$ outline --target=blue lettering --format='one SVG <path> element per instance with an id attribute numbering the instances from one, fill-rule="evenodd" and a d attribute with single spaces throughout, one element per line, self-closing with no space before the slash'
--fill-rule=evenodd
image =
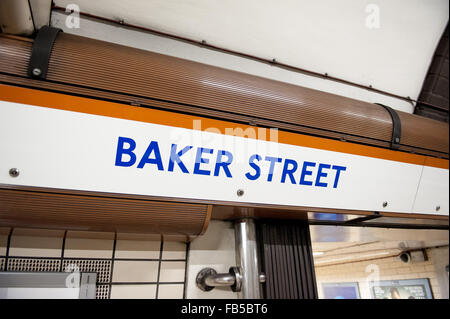
<path id="1" fill-rule="evenodd" d="M 220 169 L 222 166 L 222 168 L 225 173 L 227 177 L 231 178 L 232 176 L 228 166 L 232 163 L 233 157 L 233 156 L 230 152 L 223 150 L 219 150 L 217 156 L 216 163 L 214 172 L 214 176 L 219 176 Z M 223 155 L 227 156 L 227 161 L 223 162 L 222 157 Z"/>
<path id="2" fill-rule="evenodd" d="M 269 163 L 267 182 L 273 181 L 277 163 L 281 163 L 282 167 L 276 172 L 281 171 L 281 177 L 280 182 L 283 184 L 287 183 L 296 184 L 296 175 L 300 173 L 298 185 L 312 186 L 325 188 L 330 187 L 332 183 L 334 189 L 338 188 L 339 182 L 343 172 L 347 170 L 347 166 L 333 165 L 316 162 L 304 161 L 301 168 L 301 163 L 293 159 L 268 156 L 263 157 L 257 154 L 253 154 L 249 159 L 250 170 L 244 174 L 249 181 L 258 180 L 261 176 L 262 169 L 260 166 L 263 159 Z M 189 164 L 192 162 L 185 157 L 185 163 L 182 156 L 194 148 L 190 145 L 182 147 L 175 144 L 171 144 L 170 155 L 167 168 L 167 172 L 174 172 L 176 166 L 185 174 L 192 173 L 198 175 L 216 176 L 216 177 L 225 175 L 228 178 L 233 178 L 231 164 L 233 163 L 234 157 L 230 151 L 224 150 L 218 150 L 216 157 L 214 149 L 198 147 L 196 151 L 195 163 L 193 169 Z M 130 167 L 136 164 L 137 162 L 136 141 L 132 138 L 119 136 L 118 138 L 115 159 L 115 166 Z M 159 146 L 158 141 L 151 141 L 138 163 L 137 168 L 143 169 L 146 164 L 155 164 L 159 171 L 164 171 L 164 168 Z M 332 177 L 331 169 L 335 171 L 334 182 L 331 181 Z M 215 155 L 215 164 L 212 160 Z M 202 164 L 210 164 L 203 167 Z M 278 176 L 274 178 L 278 181 Z"/>
<path id="3" fill-rule="evenodd" d="M 143 168 L 145 164 L 156 164 L 158 168 L 158 170 L 162 171 L 163 170 L 163 166 L 161 158 L 160 150 L 159 149 L 158 142 L 154 141 L 152 141 L 149 145 L 146 151 L 142 157 L 137 167 L 139 168 Z M 154 152 L 155 154 L 155 158 L 150 158 L 150 155 Z"/>
<path id="4" fill-rule="evenodd" d="M 297 162 L 294 160 L 290 159 L 286 159 L 284 163 L 284 165 L 282 173 L 281 183 L 285 183 L 286 177 L 288 175 L 292 184 L 296 184 L 295 177 L 294 179 L 293 173 L 297 170 L 298 166 Z M 287 167 L 290 165 L 292 165 L 291 169 Z"/>
<path id="5" fill-rule="evenodd" d="M 315 186 L 322 187 L 327 187 L 327 185 L 329 184 L 320 182 L 321 177 L 327 177 L 328 173 L 326 173 L 322 172 L 322 169 L 330 169 L 331 165 L 325 164 L 319 164 L 318 171 L 316 179 Z"/>
<path id="6" fill-rule="evenodd" d="M 205 158 L 202 158 L 202 154 L 204 153 L 208 153 L 209 154 L 213 153 L 213 149 L 205 148 L 198 148 L 197 150 L 195 164 L 193 173 L 195 174 L 202 175 L 210 175 L 210 171 L 208 170 L 201 170 L 200 168 L 200 164 L 204 163 L 207 164 L 209 163 L 209 159 Z"/>
<path id="7" fill-rule="evenodd" d="M 172 172 L 174 169 L 174 162 L 176 162 L 180 168 L 183 173 L 189 173 L 189 172 L 184 164 L 180 158 L 181 156 L 191 149 L 192 149 L 192 146 L 187 146 L 177 153 L 176 150 L 177 150 L 177 146 L 176 144 L 172 144 L 168 168 L 168 171 Z"/>
<path id="8" fill-rule="evenodd" d="M 283 160 L 280 158 L 278 158 L 267 156 L 266 155 L 265 160 L 270 162 L 270 164 L 268 176 L 267 181 L 270 182 L 272 181 L 274 168 L 275 167 L 275 163 L 280 162 Z"/>
<path id="9" fill-rule="evenodd" d="M 302 185 L 306 185 L 311 186 L 313 183 L 310 181 L 305 181 L 305 176 L 312 175 L 312 171 L 308 171 L 307 168 L 310 167 L 315 167 L 316 165 L 317 164 L 313 162 L 309 162 L 305 161 L 303 165 L 299 184 Z"/>
<path id="10" fill-rule="evenodd" d="M 262 160 L 261 156 L 254 154 L 249 159 L 249 165 L 255 170 L 255 174 L 253 175 L 249 174 L 251 173 L 246 173 L 245 175 L 247 179 L 251 180 L 255 180 L 259 178 L 261 173 L 261 171 L 260 167 L 256 164 L 254 162 L 255 160 L 260 161 Z"/>
<path id="11" fill-rule="evenodd" d="M 340 175 L 341 170 L 342 171 L 346 171 L 346 167 L 342 166 L 334 165 L 333 164 L 332 169 L 336 170 L 336 174 L 334 183 L 333 188 L 337 188 L 338 183 Z"/>
<path id="12" fill-rule="evenodd" d="M 124 137 L 119 137 L 118 140 L 117 149 L 116 153 L 115 166 L 118 166 L 129 167 L 135 164 L 136 160 L 136 156 L 133 151 L 136 147 L 136 143 L 133 139 Z M 130 159 L 129 161 L 123 161 L 122 158 L 123 154 L 129 155 Z M 128 148 L 124 148 L 124 143 L 127 143 L 129 147 Z"/>

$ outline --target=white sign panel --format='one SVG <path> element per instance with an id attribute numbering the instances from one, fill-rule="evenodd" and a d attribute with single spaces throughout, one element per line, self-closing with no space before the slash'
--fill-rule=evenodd
<path id="1" fill-rule="evenodd" d="M 436 213 L 430 210 L 422 210 L 423 205 L 413 208 L 423 166 L 342 153 L 188 129 L 53 109 L 0 101 L 0 183 L 77 190 L 173 197 L 206 200 L 316 207 L 375 211 Z M 448 194 L 434 198 L 442 209 L 437 213 L 448 215 Z M 8 172 L 12 167 L 20 169 L 19 177 L 11 177 Z"/>
<path id="2" fill-rule="evenodd" d="M 418 189 L 413 212 L 418 213 L 428 212 L 431 211 L 437 213 L 441 211 L 445 212 L 448 216 L 449 208 L 449 171 L 445 169 L 424 166 L 420 184 Z"/>

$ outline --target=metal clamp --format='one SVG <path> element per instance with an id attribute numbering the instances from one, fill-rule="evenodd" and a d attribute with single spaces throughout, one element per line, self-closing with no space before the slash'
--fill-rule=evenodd
<path id="1" fill-rule="evenodd" d="M 212 268 L 205 268 L 200 271 L 197 275 L 196 280 L 197 287 L 203 291 L 210 291 L 216 287 L 230 287 L 233 292 L 237 292 L 241 290 L 241 276 L 238 267 L 230 267 L 229 273 L 218 273 Z"/>
<path id="2" fill-rule="evenodd" d="M 47 74 L 49 61 L 54 42 L 59 32 L 63 30 L 47 26 L 43 26 L 38 32 L 32 46 L 31 56 L 28 68 L 28 75 L 34 78 L 46 79 Z"/>
<path id="3" fill-rule="evenodd" d="M 391 143 L 391 148 L 396 149 L 398 149 L 400 145 L 401 139 L 401 121 L 399 116 L 395 110 L 388 106 L 384 105 L 380 103 L 374 103 L 381 106 L 387 110 L 390 115 L 392 119 L 393 125 Z"/>

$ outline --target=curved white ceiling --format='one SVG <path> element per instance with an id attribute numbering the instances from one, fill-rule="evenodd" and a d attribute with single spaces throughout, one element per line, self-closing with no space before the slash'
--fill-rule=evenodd
<path id="1" fill-rule="evenodd" d="M 282 0 L 142 0 L 127 1 L 118 0 L 56 0 L 55 4 L 59 6 L 75 3 L 79 5 L 81 11 L 114 19 L 124 19 L 127 23 L 140 25 L 158 30 L 199 40 L 205 40 L 211 44 L 266 58 L 275 58 L 280 62 L 341 78 L 413 98 L 417 98 L 437 44 L 447 23 L 449 5 L 447 0 L 374 0 L 370 1 L 354 0 L 318 0 L 314 1 Z M 379 29 L 375 19 L 379 11 Z M 370 29 L 366 24 L 368 18 L 372 24 Z"/>

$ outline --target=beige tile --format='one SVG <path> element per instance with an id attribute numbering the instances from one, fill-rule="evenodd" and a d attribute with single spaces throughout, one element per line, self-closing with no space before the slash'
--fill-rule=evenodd
<path id="1" fill-rule="evenodd" d="M 160 247 L 161 245 L 160 236 L 151 236 L 135 234 L 118 234 L 117 238 L 116 247 L 115 258 L 145 259 L 159 259 L 160 255 Z"/>
<path id="2" fill-rule="evenodd" d="M 44 229 L 23 228 L 15 228 L 13 232 L 14 237 L 15 236 L 21 236 L 42 237 L 63 237 L 65 232 L 64 230 Z"/>
<path id="3" fill-rule="evenodd" d="M 184 286 L 181 284 L 160 284 L 158 290 L 158 299 L 181 299 L 183 298 L 183 294 Z"/>
<path id="4" fill-rule="evenodd" d="M 197 236 L 195 236 L 193 237 L 185 235 L 177 235 L 171 234 L 173 235 L 163 235 L 163 238 L 164 242 L 169 241 L 181 242 L 185 242 L 185 243 L 190 241 L 194 238 Z"/>
<path id="5" fill-rule="evenodd" d="M 184 282 L 185 276 L 185 262 L 176 262 L 162 261 L 161 264 L 160 277 L 159 281 L 162 282 Z"/>
<path id="6" fill-rule="evenodd" d="M 111 295 L 111 299 L 155 299 L 156 295 L 156 285 L 112 285 Z"/>
<path id="7" fill-rule="evenodd" d="M 13 231 L 11 238 L 9 256 L 24 256 L 31 257 L 29 256 L 42 257 L 59 257 L 61 256 L 64 231 L 54 230 L 30 229 L 24 229 L 18 228 Z"/>
<path id="8" fill-rule="evenodd" d="M 6 254 L 7 247 L 8 235 L 6 234 L 0 234 L 0 256 L 5 256 Z"/>
<path id="9" fill-rule="evenodd" d="M 114 234 L 110 233 L 84 232 L 75 231 L 71 231 L 67 233 L 66 243 L 65 246 L 64 257 L 80 258 L 112 258 L 112 254 L 114 241 Z"/>
<path id="10" fill-rule="evenodd" d="M 177 259 L 185 259 L 186 257 L 186 243 L 180 242 L 164 242 L 163 247 L 162 259 L 164 260 Z"/>
<path id="11" fill-rule="evenodd" d="M 160 242 L 162 237 L 162 235 L 156 234 L 150 234 L 130 233 L 117 233 L 117 239 L 126 240 L 133 240 L 152 241 L 156 241 Z"/>
<path id="12" fill-rule="evenodd" d="M 78 238 L 93 239 L 114 240 L 114 233 L 110 232 L 101 232 L 81 231 L 68 231 L 67 236 L 69 238 Z"/>
<path id="13" fill-rule="evenodd" d="M 113 275 L 113 282 L 157 282 L 158 266 L 158 261 L 121 261 L 117 260 L 114 262 Z"/>

